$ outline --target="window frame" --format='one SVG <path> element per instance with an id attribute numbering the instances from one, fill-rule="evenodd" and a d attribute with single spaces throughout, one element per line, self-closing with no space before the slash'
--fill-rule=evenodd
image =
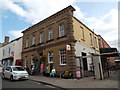
<path id="1" fill-rule="evenodd" d="M 34 34 L 32 37 L 32 45 L 35 45 L 36 41 L 36 38 Z"/>
<path id="2" fill-rule="evenodd" d="M 10 57 L 11 52 L 11 48 L 9 46 L 8 50 L 8 54 Z"/>
<path id="3" fill-rule="evenodd" d="M 66 65 L 66 54 L 66 49 L 60 49 L 59 51 L 60 61 L 60 65 Z M 61 55 L 61 51 L 64 50 L 65 50 L 65 54 Z M 63 60 L 61 59 L 64 57 L 65 60 Z M 65 63 L 63 63 L 64 61 L 65 61 Z M 64 55 L 65 56 L 63 56 L 63 55 Z"/>
<path id="4" fill-rule="evenodd" d="M 35 56 L 36 55 L 32 55 L 31 58 L 31 65 L 34 65 L 34 60 L 33 60 Z"/>
<path id="5" fill-rule="evenodd" d="M 54 29 L 50 28 L 48 30 L 48 40 L 52 40 L 53 38 L 53 30 Z"/>
<path id="6" fill-rule="evenodd" d="M 27 66 L 28 64 L 28 56 L 25 56 L 24 66 Z"/>
<path id="7" fill-rule="evenodd" d="M 64 23 L 60 23 L 62 24 L 59 24 L 59 37 L 61 37 L 65 36 L 65 27 Z M 63 34 L 63 35 L 62 36 L 62 34 Z"/>
<path id="8" fill-rule="evenodd" d="M 81 40 L 85 41 L 85 39 L 84 28 L 80 26 L 80 29 L 82 33 L 82 39 Z"/>
<path id="9" fill-rule="evenodd" d="M 92 46 L 93 44 L 93 40 L 91 32 L 90 34 L 90 42 Z"/>
<path id="10" fill-rule="evenodd" d="M 40 43 L 43 43 L 44 41 L 44 32 L 42 32 L 44 31 L 40 32 Z"/>
<path id="11" fill-rule="evenodd" d="M 27 37 L 25 41 L 25 46 L 26 48 L 29 47 L 29 39 Z"/>
<path id="12" fill-rule="evenodd" d="M 53 51 L 49 51 L 48 54 L 48 63 L 53 63 L 53 54 L 54 56 Z M 52 58 L 52 61 L 50 61 L 50 53 L 52 53 L 52 57 L 51 55 Z"/>
<path id="13" fill-rule="evenodd" d="M 4 58 L 5 55 L 5 50 L 3 48 L 2 52 L 4 52 L 2 54 Z"/>
<path id="14" fill-rule="evenodd" d="M 95 48 L 96 47 L 98 47 L 97 41 L 97 37 L 94 37 Z"/>

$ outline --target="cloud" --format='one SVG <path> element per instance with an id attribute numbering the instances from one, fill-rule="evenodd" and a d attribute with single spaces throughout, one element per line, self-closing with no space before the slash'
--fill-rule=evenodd
<path id="1" fill-rule="evenodd" d="M 82 12 L 78 6 L 75 6 L 76 11 L 74 15 L 81 21 L 83 21 L 84 25 L 85 23 L 91 30 L 95 29 L 94 30 L 96 34 L 100 34 L 108 43 L 111 47 L 118 47 L 118 10 L 114 9 L 112 9 L 107 13 L 106 14 L 101 16 L 102 17 L 96 18 L 98 17 L 86 17 L 86 16 L 85 12 Z"/>
<path id="2" fill-rule="evenodd" d="M 68 6 L 69 5 L 70 5 L 75 1 L 73 0 L 69 0 L 66 2 L 63 0 L 50 0 L 52 1 L 48 0 L 21 0 L 21 2 L 18 2 L 21 4 L 15 3 L 15 1 L 13 0 L 8 0 L 1 2 L 3 3 L 3 7 L 4 9 L 9 10 L 14 13 L 15 13 L 20 16 L 24 18 L 25 21 L 30 23 L 34 24 L 44 19 L 60 10 Z"/>
<path id="3" fill-rule="evenodd" d="M 23 35 L 21 32 L 24 30 L 12 30 L 8 32 L 10 33 L 8 34 L 10 34 L 14 37 L 17 38 Z"/>
<path id="4" fill-rule="evenodd" d="M 64 0 L 20 0 L 19 3 L 16 3 L 16 0 L 4 0 L 2 3 L 2 8 L 5 10 L 9 10 L 14 13 L 21 17 L 22 17 L 22 19 L 31 24 L 34 24 L 38 22 L 55 13 L 70 5 L 73 5 L 76 10 L 74 13 L 75 17 L 76 17 L 85 24 L 92 30 L 94 29 L 95 33 L 99 34 L 111 45 L 115 44 L 111 42 L 113 42 L 118 40 L 118 11 L 115 9 L 111 9 L 110 12 L 107 13 L 101 17 L 98 18 L 94 17 L 86 17 L 86 13 L 82 11 L 81 11 L 80 7 L 76 6 L 74 3 L 74 5 L 72 4 L 78 0 L 67 0 L 67 2 Z M 21 32 L 18 31 L 13 31 L 15 30 L 8 32 L 16 37 L 16 36 L 20 34 L 16 34 Z M 1 9 L 1 5 L 0 7 Z"/>
<path id="5" fill-rule="evenodd" d="M 110 12 L 100 18 L 98 18 L 94 19 L 94 23 L 90 24 L 89 25 L 90 28 L 94 29 L 96 33 L 101 34 L 105 40 L 109 42 L 113 42 L 118 40 L 118 10 L 114 9 L 111 9 Z M 114 44 L 115 45 L 114 43 L 108 43 L 112 45 Z"/>

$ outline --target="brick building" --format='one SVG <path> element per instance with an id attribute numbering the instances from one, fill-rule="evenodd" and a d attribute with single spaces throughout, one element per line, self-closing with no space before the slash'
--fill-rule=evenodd
<path id="1" fill-rule="evenodd" d="M 97 35 L 92 31 L 85 25 L 76 18 L 73 15 L 73 11 L 75 11 L 75 9 L 71 6 L 69 6 L 45 19 L 23 31 L 23 40 L 22 57 L 24 64 L 25 67 L 27 64 L 30 69 L 31 67 L 31 65 L 36 65 L 39 71 L 42 69 L 41 64 L 44 64 L 44 66 L 50 65 L 51 69 L 53 67 L 55 68 L 57 73 L 61 73 L 67 70 L 73 73 L 73 77 L 75 77 L 76 67 L 76 56 L 85 56 L 93 54 L 91 53 L 98 54 L 99 54 L 99 50 L 98 39 Z M 86 61 L 82 63 L 85 70 L 90 71 L 90 64 L 93 63 L 91 58 L 89 58 L 83 61 Z"/>

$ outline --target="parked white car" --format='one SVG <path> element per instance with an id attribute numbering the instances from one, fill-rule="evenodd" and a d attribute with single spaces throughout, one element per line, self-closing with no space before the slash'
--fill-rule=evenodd
<path id="1" fill-rule="evenodd" d="M 16 80 L 24 79 L 28 79 L 28 75 L 27 71 L 22 68 L 24 67 L 18 66 L 9 66 L 7 67 L 6 67 L 2 74 L 2 78 L 7 78 L 11 80 L 11 81 Z"/>

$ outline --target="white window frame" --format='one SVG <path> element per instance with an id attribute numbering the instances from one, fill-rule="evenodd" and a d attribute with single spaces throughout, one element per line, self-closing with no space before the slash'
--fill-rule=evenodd
<path id="1" fill-rule="evenodd" d="M 25 42 L 25 46 L 26 48 L 29 47 L 29 42 L 28 37 Z"/>
<path id="2" fill-rule="evenodd" d="M 31 57 L 31 65 L 34 65 L 34 60 L 33 60 L 35 56 L 33 54 Z"/>
<path id="3" fill-rule="evenodd" d="M 4 53 L 2 54 L 4 58 L 5 54 L 5 50 L 3 48 L 2 52 Z"/>
<path id="4" fill-rule="evenodd" d="M 40 43 L 43 43 L 44 41 L 44 33 L 42 32 L 40 32 Z"/>
<path id="5" fill-rule="evenodd" d="M 9 46 L 8 50 L 8 54 L 10 57 L 11 52 L 11 48 Z"/>
<path id="6" fill-rule="evenodd" d="M 28 64 L 28 56 L 25 56 L 25 60 L 24 64 L 25 62 L 24 66 L 27 66 Z"/>
<path id="7" fill-rule="evenodd" d="M 48 52 L 48 63 L 53 63 L 53 51 L 49 51 L 51 52 Z M 51 58 L 52 56 L 52 61 L 50 61 L 50 56 Z M 52 53 L 51 56 L 50 55 L 50 53 Z"/>
<path id="8" fill-rule="evenodd" d="M 35 43 L 36 38 L 34 34 L 32 37 L 32 45 L 36 44 Z"/>
<path id="9" fill-rule="evenodd" d="M 65 36 L 65 25 L 64 24 L 60 24 L 59 27 L 59 37 L 61 37 Z"/>
<path id="10" fill-rule="evenodd" d="M 49 28 L 51 29 L 48 29 L 48 40 L 52 40 L 53 38 L 53 29 Z"/>
<path id="11" fill-rule="evenodd" d="M 61 63 L 64 61 L 66 62 L 66 49 L 61 49 L 59 50 L 60 60 L 60 65 L 66 65 L 66 63 Z M 65 50 L 65 54 L 64 55 L 63 53 L 65 60 L 62 60 L 63 56 L 61 56 L 61 50 Z"/>

